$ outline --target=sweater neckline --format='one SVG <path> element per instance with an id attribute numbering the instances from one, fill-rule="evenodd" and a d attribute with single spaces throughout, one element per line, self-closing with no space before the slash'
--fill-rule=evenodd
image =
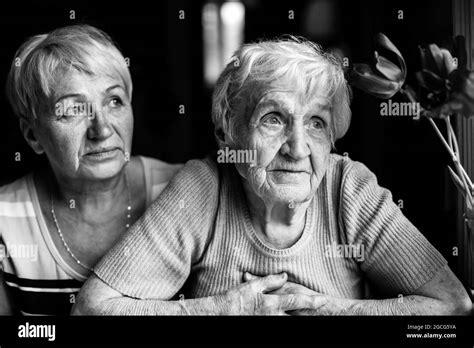
<path id="1" fill-rule="evenodd" d="M 312 235 L 312 231 L 314 230 L 314 220 L 315 216 L 314 212 L 315 202 L 315 197 L 313 197 L 307 209 L 305 216 L 305 221 L 302 234 L 294 244 L 287 248 L 280 249 L 272 247 L 265 243 L 257 234 L 254 228 L 251 220 L 249 208 L 246 199 L 242 183 L 239 182 L 239 197 L 237 200 L 244 218 L 240 219 L 244 224 L 244 228 L 246 235 L 254 246 L 262 253 L 268 256 L 280 258 L 293 256 L 306 246 Z M 239 180 L 240 176 L 235 179 Z"/>

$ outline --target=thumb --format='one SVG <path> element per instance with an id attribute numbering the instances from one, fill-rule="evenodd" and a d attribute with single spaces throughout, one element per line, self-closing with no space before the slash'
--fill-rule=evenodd
<path id="1" fill-rule="evenodd" d="M 271 275 L 265 276 L 265 277 L 254 280 L 257 284 L 257 291 L 265 293 L 270 292 L 276 290 L 280 288 L 286 283 L 287 279 L 287 274 L 285 273 L 279 273 L 281 274 Z"/>

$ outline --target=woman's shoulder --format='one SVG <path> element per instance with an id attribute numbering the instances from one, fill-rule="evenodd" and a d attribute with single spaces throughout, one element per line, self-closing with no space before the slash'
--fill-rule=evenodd
<path id="1" fill-rule="evenodd" d="M 30 227 L 35 224 L 37 214 L 34 201 L 34 192 L 32 192 L 32 175 L 29 174 L 10 183 L 0 187 L 0 237 L 4 242 L 11 237 L 15 239 L 18 238 L 30 238 L 33 233 Z"/>
<path id="2" fill-rule="evenodd" d="M 343 200 L 349 197 L 356 200 L 360 198 L 360 193 L 365 190 L 369 190 L 370 191 L 378 187 L 377 177 L 375 175 L 366 165 L 361 162 L 351 159 L 346 153 L 345 155 L 331 154 L 329 160 L 324 182 L 329 192 L 335 200 Z"/>
<path id="3" fill-rule="evenodd" d="M 30 182 L 33 174 L 29 174 L 17 179 L 10 183 L 0 186 L 0 216 L 8 216 L 13 215 L 14 211 L 23 210 L 24 206 L 31 206 Z"/>
<path id="4" fill-rule="evenodd" d="M 176 164 L 168 163 L 158 159 L 144 156 L 138 156 L 138 157 L 142 164 L 146 172 L 151 172 L 156 174 L 155 179 L 163 181 L 169 181 L 173 175 L 183 167 L 183 164 L 180 163 Z"/>
<path id="5" fill-rule="evenodd" d="M 329 158 L 329 162 L 327 171 L 328 177 L 332 181 L 336 180 L 340 183 L 345 182 L 349 179 L 349 181 L 355 180 L 357 181 L 366 177 L 375 175 L 361 162 L 357 161 L 351 159 L 347 153 L 343 155 L 335 154 L 331 154 Z"/>
<path id="6" fill-rule="evenodd" d="M 210 157 L 206 157 L 202 159 L 192 159 L 183 164 L 184 163 L 168 163 L 161 160 L 149 157 L 142 156 L 138 156 L 142 162 L 144 166 L 146 171 L 160 173 L 162 177 L 163 181 L 169 181 L 175 174 L 181 170 L 185 172 L 192 172 L 196 174 L 209 174 L 212 176 L 217 176 L 217 165 L 214 160 Z"/>
<path id="7" fill-rule="evenodd" d="M 168 184 L 169 182 L 174 181 L 175 187 L 181 187 L 185 189 L 193 191 L 203 187 L 212 186 L 218 180 L 217 166 L 211 158 L 207 157 L 203 159 L 193 159 L 188 161 L 184 164 L 171 164 L 157 159 L 140 156 L 145 171 L 145 175 L 148 189 L 152 192 L 151 200 L 154 200 Z"/>

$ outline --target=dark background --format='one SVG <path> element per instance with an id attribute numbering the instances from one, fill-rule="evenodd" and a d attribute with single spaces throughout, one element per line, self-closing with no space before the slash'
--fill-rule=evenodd
<path id="1" fill-rule="evenodd" d="M 184 162 L 190 159 L 203 157 L 215 148 L 210 117 L 211 89 L 205 86 L 203 79 L 203 60 L 201 14 L 204 1 L 188 0 L 149 2 L 132 1 L 127 3 L 84 1 L 79 3 L 52 1 L 21 1 L 0 13 L 0 30 L 2 37 L 0 56 L 0 82 L 4 84 L 15 51 L 28 36 L 47 32 L 58 27 L 75 23 L 87 23 L 103 29 L 117 42 L 125 57 L 130 58 L 130 68 L 134 85 L 133 102 L 135 121 L 133 153 L 154 157 L 170 162 Z M 338 153 L 348 152 L 350 157 L 367 165 L 377 176 L 381 185 L 391 190 L 395 202 L 403 201 L 403 212 L 447 258 L 455 272 L 458 260 L 451 253 L 455 246 L 456 202 L 455 188 L 448 178 L 446 167 L 450 160 L 437 137 L 426 120 L 415 121 L 407 117 L 380 117 L 380 100 L 354 90 L 352 127 L 345 137 L 336 144 Z M 419 68 L 417 44 L 439 42 L 452 34 L 452 3 L 446 0 L 332 1 L 333 15 L 330 30 L 324 35 L 309 34 L 306 21 L 314 4 L 322 1 L 296 1 L 245 0 L 245 42 L 265 37 L 270 38 L 283 34 L 302 35 L 328 46 L 343 46 L 353 62 L 367 60 L 373 50 L 373 36 L 379 32 L 385 33 L 404 55 L 408 67 L 409 83 Z M 3 92 L 0 96 L 1 115 L 0 132 L 0 184 L 4 184 L 25 174 L 41 163 L 41 159 L 31 151 L 19 132 L 17 123 Z M 185 20 L 180 20 L 177 14 L 181 10 L 185 10 Z M 21 152 L 22 161 L 15 162 L 15 152 Z M 76 20 L 69 20 L 70 9 L 75 11 Z M 287 19 L 290 9 L 296 14 L 294 20 Z M 178 113 L 179 105 L 185 105 L 185 115 Z M 398 10 L 403 10 L 403 19 L 398 19 Z"/>

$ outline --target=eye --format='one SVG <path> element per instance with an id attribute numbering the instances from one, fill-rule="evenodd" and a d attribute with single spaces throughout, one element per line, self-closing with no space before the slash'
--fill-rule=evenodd
<path id="1" fill-rule="evenodd" d="M 123 105 L 122 99 L 119 97 L 113 97 L 109 102 L 109 106 L 113 108 L 117 108 Z"/>
<path id="2" fill-rule="evenodd" d="M 272 112 L 264 116 L 262 120 L 263 123 L 270 126 L 276 126 L 281 125 L 284 123 L 280 115 L 280 114 Z"/>
<path id="3" fill-rule="evenodd" d="M 326 124 L 324 120 L 317 116 L 312 116 L 310 122 L 310 126 L 315 129 L 324 129 L 326 128 Z"/>

